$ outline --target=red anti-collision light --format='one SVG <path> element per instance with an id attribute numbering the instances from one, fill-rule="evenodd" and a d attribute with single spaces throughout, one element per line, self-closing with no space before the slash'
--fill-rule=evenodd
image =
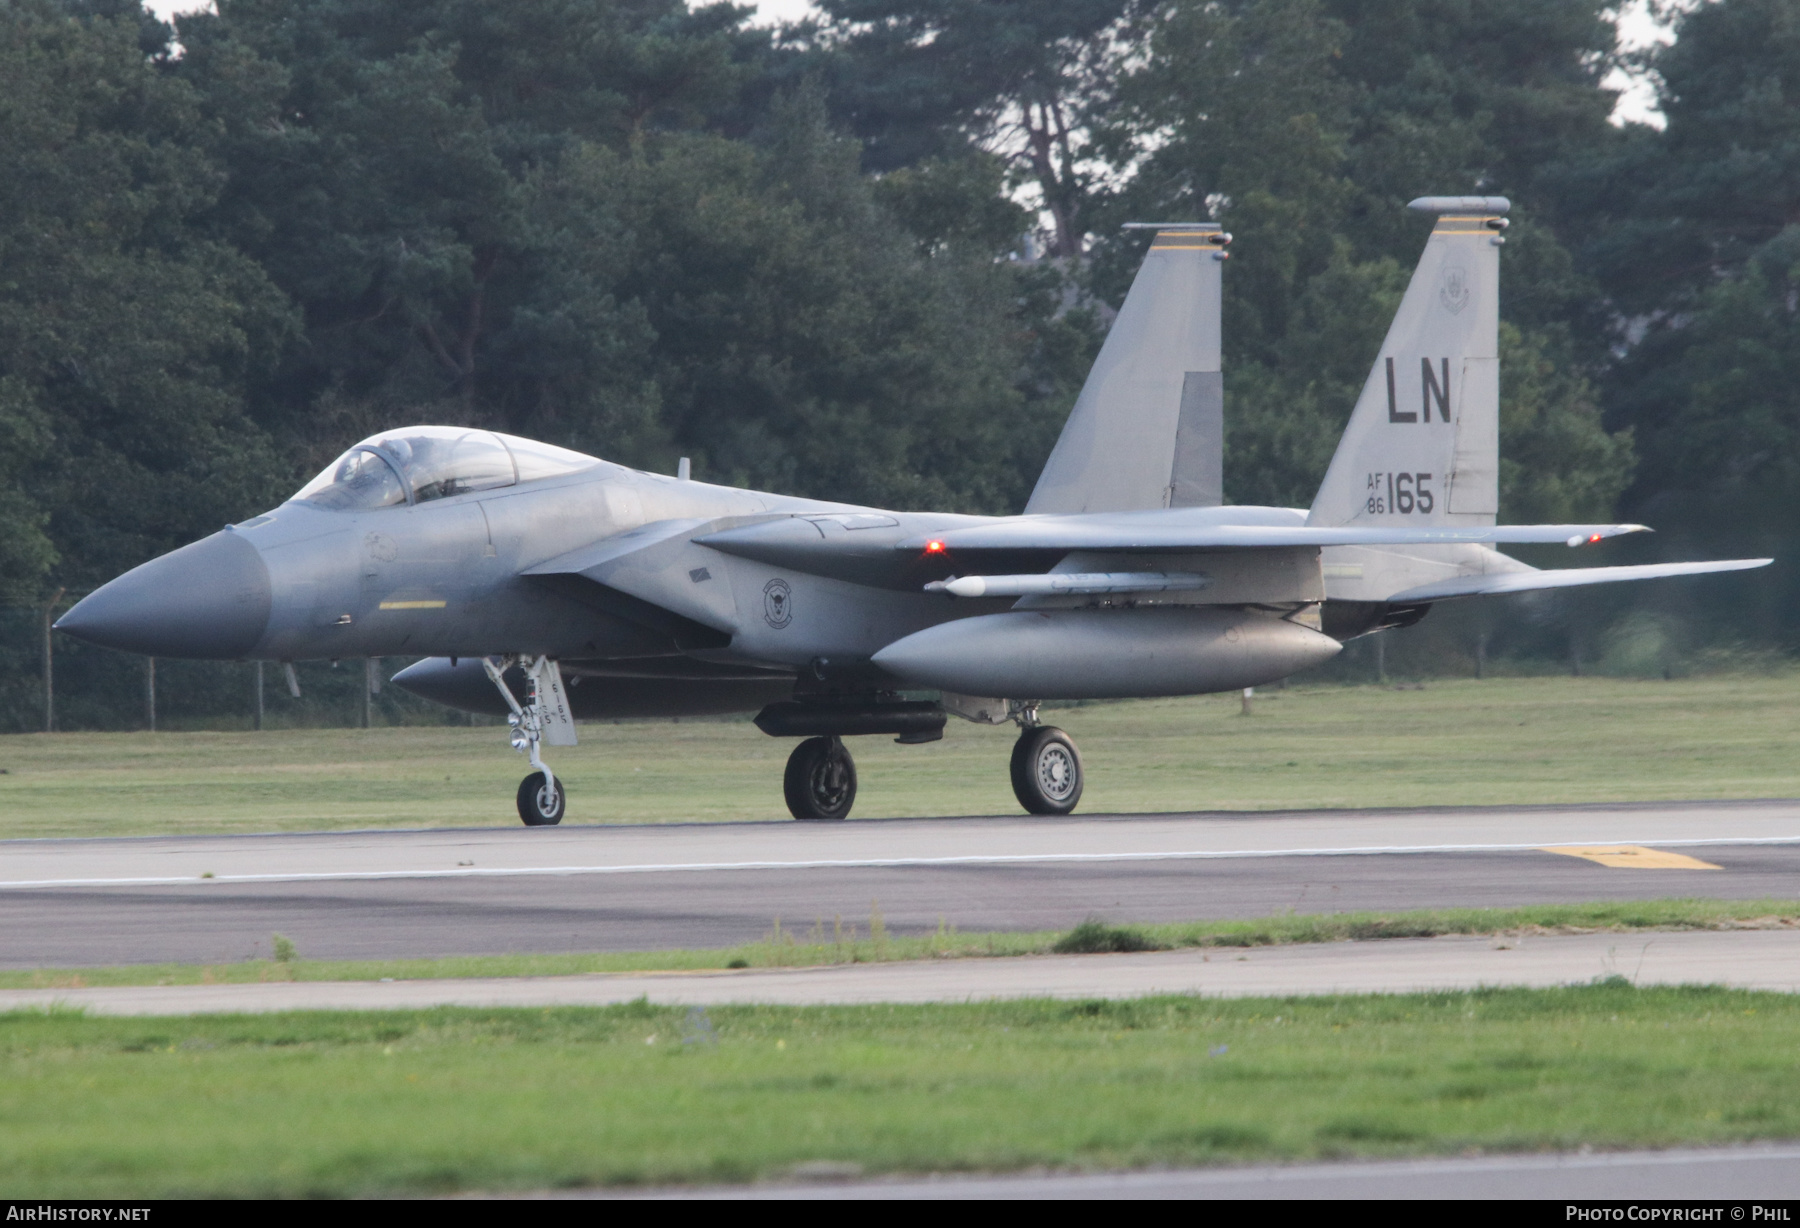
<path id="1" fill-rule="evenodd" d="M 1603 540 L 1603 535 L 1599 533 L 1594 533 L 1589 536 L 1588 541 L 1590 544 L 1597 543 Z"/>
<path id="2" fill-rule="evenodd" d="M 946 549 L 945 544 L 940 540 L 934 540 L 928 541 L 925 547 L 925 552 L 929 554 L 938 554 L 943 553 Z"/>

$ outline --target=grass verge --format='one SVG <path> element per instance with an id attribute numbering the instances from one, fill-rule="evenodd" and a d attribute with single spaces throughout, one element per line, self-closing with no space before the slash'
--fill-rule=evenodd
<path id="1" fill-rule="evenodd" d="M 1619 980 L 1576 988 L 1279 1000 L 1156 999 L 917 1006 L 549 1009 L 118 1018 L 40 1012 L 0 1015 L 0 1197 L 333 1196 L 763 1179 L 798 1173 L 1120 1168 L 1249 1160 L 1601 1147 L 1704 1145 L 1800 1135 L 1800 997 L 1706 988 L 1637 988 Z"/>
<path id="2" fill-rule="evenodd" d="M 1304 686 L 1259 692 L 1249 718 L 1237 695 L 1085 705 L 1046 712 L 1080 744 L 1087 773 L 1083 809 L 1086 813 L 1607 802 L 1800 796 L 1800 672 L 1655 681 L 1540 678 L 1434 682 L 1423 688 Z M 221 733 L 28 734 L 0 737 L 0 838 L 516 825 L 512 797 L 526 764 L 507 749 L 501 728 L 408 728 Z M 568 785 L 570 824 L 787 819 L 779 782 L 791 741 L 767 738 L 745 720 L 584 724 L 579 747 L 556 749 L 555 768 Z M 1015 732 L 956 721 L 939 743 L 901 747 L 884 738 L 853 739 L 859 778 L 857 817 L 1018 813 L 1005 770 Z"/>
<path id="3" fill-rule="evenodd" d="M 619 972 L 724 970 L 736 967 L 787 967 L 929 959 L 1160 950 L 1188 947 L 1236 947 L 1466 934 L 1549 933 L 1650 930 L 1781 928 L 1800 926 L 1800 900 L 1697 900 L 1631 901 L 1496 908 L 1292 915 L 1254 919 L 1114 926 L 1094 917 L 1070 931 L 964 933 L 948 927 L 926 936 L 891 936 L 875 912 L 865 933 L 838 923 L 829 931 L 822 921 L 800 933 L 776 923 L 764 941 L 731 948 L 634 952 L 477 956 L 379 961 L 253 960 L 217 965 L 159 964 L 89 968 L 0 971 L 0 988 L 77 988 L 85 986 L 254 983 L 276 980 L 317 981 L 542 976 Z"/>

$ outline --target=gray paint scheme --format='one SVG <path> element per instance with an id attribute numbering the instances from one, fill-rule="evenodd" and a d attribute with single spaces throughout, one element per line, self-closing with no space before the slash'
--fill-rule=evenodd
<path id="1" fill-rule="evenodd" d="M 1438 597 L 1760 565 L 1763 560 L 1562 574 L 1536 572 L 1490 548 L 1498 542 L 1575 540 L 1641 530 L 1637 525 L 1496 526 L 1491 492 L 1497 468 L 1495 343 L 1500 200 L 1417 203 L 1469 211 L 1440 217 L 1312 510 L 1218 506 L 1222 424 L 1218 299 L 1225 237 L 1212 226 L 1161 227 L 1023 517 L 892 511 L 742 490 L 643 472 L 571 453 L 534 480 L 470 491 L 462 481 L 413 486 L 402 505 L 336 511 L 316 492 L 141 566 L 85 598 L 56 625 L 92 642 L 158 656 L 270 660 L 415 655 L 431 658 L 400 675 L 401 684 L 460 707 L 493 711 L 500 696 L 479 686 L 477 657 L 541 655 L 559 663 L 578 715 L 743 711 L 792 693 L 804 699 L 851 695 L 872 702 L 905 685 L 1024 700 L 1190 693 L 1264 683 L 1330 656 L 1340 640 Z M 957 599 L 924 587 L 957 575 L 1030 575 L 1053 571 L 1203 573 L 1205 587 L 1177 592 Z M 1430 507 L 1369 509 L 1374 476 L 1403 468 L 1438 492 Z M 1320 617 L 1335 603 L 1356 608 L 1358 623 Z M 1400 404 L 1406 375 L 1418 407 Z M 496 435 L 485 454 L 506 455 Z"/>
<path id="2" fill-rule="evenodd" d="M 876 654 L 873 662 L 909 684 L 986 695 L 1056 695 L 1073 699 L 1190 694 L 1241 688 L 1317 665 L 1341 651 L 1338 642 L 1296 623 L 1238 608 L 1169 608 L 1032 610 L 986 615 L 932 627 L 892 643 Z"/>
<path id="3" fill-rule="evenodd" d="M 1211 507 L 1223 504 L 1223 453 L 1224 449 L 1223 376 L 1220 370 L 1186 372 L 1184 376 L 1172 467 L 1169 507 Z"/>
<path id="4" fill-rule="evenodd" d="M 124 651 L 179 657 L 237 657 L 250 653 L 262 639 L 269 623 L 273 600 L 270 572 L 261 553 L 241 537 L 220 532 L 133 569 L 83 600 L 57 623 L 58 628 L 82 638 L 95 638 Z"/>

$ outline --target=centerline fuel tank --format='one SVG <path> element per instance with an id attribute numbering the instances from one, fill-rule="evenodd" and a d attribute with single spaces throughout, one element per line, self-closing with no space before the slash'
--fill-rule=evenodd
<path id="1" fill-rule="evenodd" d="M 1296 623 L 1239 608 L 1177 608 L 1014 611 L 947 622 L 902 638 L 873 655 L 874 663 L 905 683 L 968 694 L 1060 699 L 1197 694 L 1235 689 L 1273 681 L 1330 659 L 1342 648 L 1337 641 Z"/>

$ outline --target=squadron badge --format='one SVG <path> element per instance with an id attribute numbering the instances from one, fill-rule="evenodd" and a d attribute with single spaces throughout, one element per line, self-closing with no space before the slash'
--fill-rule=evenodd
<path id="1" fill-rule="evenodd" d="M 791 588 L 787 581 L 777 578 L 769 581 L 764 587 L 765 606 L 764 619 L 770 627 L 779 630 L 788 626 L 792 620 L 791 605 Z"/>

